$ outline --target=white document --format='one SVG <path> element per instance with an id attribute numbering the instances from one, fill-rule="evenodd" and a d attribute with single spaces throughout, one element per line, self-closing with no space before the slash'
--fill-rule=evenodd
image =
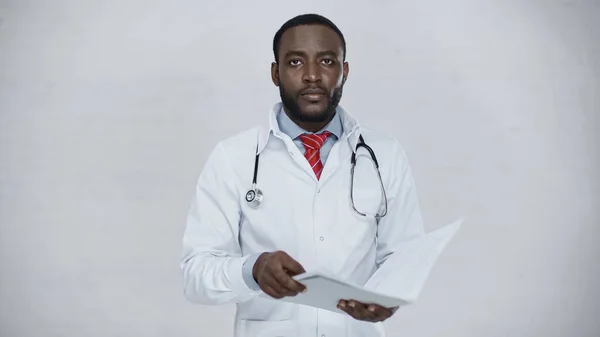
<path id="1" fill-rule="evenodd" d="M 340 279 L 327 270 L 321 270 L 309 271 L 293 278 L 307 287 L 307 292 L 293 297 L 284 297 L 281 301 L 305 305 L 345 314 L 342 310 L 337 308 L 338 300 L 355 300 L 359 302 L 370 304 L 376 304 L 386 307 L 398 307 L 414 303 L 425 284 L 430 272 L 438 257 L 448 243 L 460 227 L 463 220 L 459 219 L 437 230 L 405 242 L 383 263 L 366 284 L 362 286 Z"/>
<path id="2" fill-rule="evenodd" d="M 348 300 L 352 299 L 364 303 L 373 303 L 388 307 L 397 307 L 409 304 L 402 299 L 384 295 L 376 292 L 370 291 L 360 286 L 343 281 L 329 274 L 325 271 L 308 272 L 294 278 L 307 287 L 307 292 L 293 297 L 286 297 L 280 300 L 293 303 L 302 304 L 344 314 L 346 313 L 336 307 L 340 299 L 344 299 Z"/>

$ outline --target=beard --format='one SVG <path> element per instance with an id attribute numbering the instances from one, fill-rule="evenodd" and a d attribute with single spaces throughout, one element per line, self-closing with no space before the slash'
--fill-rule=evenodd
<path id="1" fill-rule="evenodd" d="M 303 112 L 298 102 L 299 102 L 300 98 L 291 94 L 285 90 L 285 87 L 280 82 L 279 88 L 281 100 L 284 106 L 293 119 L 304 122 L 317 123 L 321 123 L 326 121 L 334 115 L 337 107 L 341 99 L 343 91 L 343 84 L 338 87 L 334 88 L 332 95 L 327 95 L 327 104 L 325 108 L 319 111 L 308 113 Z"/>

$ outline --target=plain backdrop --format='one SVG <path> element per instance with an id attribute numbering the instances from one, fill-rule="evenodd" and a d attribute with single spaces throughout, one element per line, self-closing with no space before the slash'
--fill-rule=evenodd
<path id="1" fill-rule="evenodd" d="M 0 337 L 231 336 L 234 306 L 207 307 L 190 304 L 183 297 L 179 260 L 186 215 L 197 178 L 212 147 L 220 140 L 264 120 L 279 96 L 269 77 L 273 36 L 282 23 L 300 13 L 315 12 L 331 18 L 347 36 L 350 73 L 341 104 L 364 125 L 397 138 L 407 150 L 414 172 L 427 232 L 459 217 L 466 217 L 463 227 L 437 262 L 417 304 L 404 308 L 385 324 L 390 336 L 493 337 L 497 336 L 594 337 L 600 336 L 600 210 L 600 137 L 596 135 L 600 126 L 600 1 L 458 1 L 218 1 L 63 0 L 52 1 L 0 0 Z"/>

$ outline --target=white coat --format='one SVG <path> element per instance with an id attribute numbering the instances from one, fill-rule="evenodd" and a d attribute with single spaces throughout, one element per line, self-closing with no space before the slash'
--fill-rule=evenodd
<path id="1" fill-rule="evenodd" d="M 422 221 L 411 171 L 405 152 L 396 140 L 359 126 L 357 122 L 339 106 L 344 132 L 329 153 L 320 180 L 316 178 L 307 161 L 290 138 L 279 130 L 275 116 L 281 107 L 279 102 L 271 109 L 267 125 L 256 127 L 219 142 L 211 152 L 199 177 L 189 212 L 183 239 L 182 269 L 184 293 L 189 301 L 205 305 L 236 304 L 235 337 L 309 337 L 371 337 L 384 336 L 382 324 L 358 321 L 347 315 L 260 297 L 261 290 L 251 290 L 242 279 L 242 265 L 250 254 L 282 250 L 298 261 L 307 271 L 316 268 L 326 268 L 338 276 L 376 290 L 379 281 L 376 272 L 402 241 L 424 234 Z M 388 214 L 377 223 L 374 219 L 360 216 L 353 209 L 350 201 L 351 157 L 360 134 L 376 154 L 388 200 Z M 360 148 L 357 152 L 354 186 L 354 202 L 359 211 L 373 213 L 383 209 L 380 186 L 367 150 Z M 253 210 L 245 200 L 245 194 L 251 188 L 257 144 L 260 155 L 257 184 L 265 196 L 259 208 Z"/>

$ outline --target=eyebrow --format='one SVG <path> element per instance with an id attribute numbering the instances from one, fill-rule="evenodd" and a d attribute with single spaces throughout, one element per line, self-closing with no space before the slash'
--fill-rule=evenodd
<path id="1" fill-rule="evenodd" d="M 284 57 L 286 58 L 290 56 L 296 55 L 300 56 L 304 56 L 307 54 L 303 51 L 299 50 L 291 50 L 286 53 Z M 338 56 L 336 52 L 329 50 L 325 50 L 327 51 L 321 51 L 317 52 L 317 56 L 324 56 L 329 55 L 337 57 Z"/>

